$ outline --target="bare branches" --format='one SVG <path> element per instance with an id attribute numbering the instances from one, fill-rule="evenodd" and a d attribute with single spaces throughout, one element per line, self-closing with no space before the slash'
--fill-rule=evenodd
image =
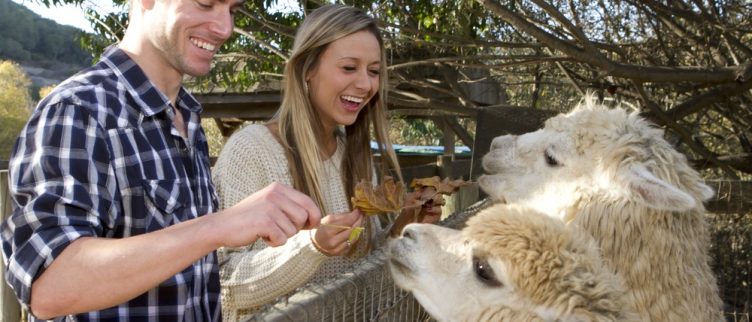
<path id="1" fill-rule="evenodd" d="M 647 106 L 652 113 L 656 116 L 658 121 L 671 129 L 681 137 L 683 143 L 687 144 L 690 148 L 707 159 L 710 162 L 724 170 L 729 177 L 736 179 L 738 179 L 734 171 L 723 162 L 722 162 L 703 146 L 696 143 L 692 138 L 691 134 L 674 120 L 668 117 L 654 102 L 645 92 L 642 84 L 634 83 L 635 87 L 642 98 L 643 104 Z"/>
<path id="2" fill-rule="evenodd" d="M 697 0 L 598 0 L 594 1 L 552 0 L 507 1 L 487 0 L 448 2 L 438 6 L 430 2 L 412 2 L 401 0 L 381 0 L 377 3 L 362 2 L 380 21 L 388 54 L 390 98 L 395 113 L 430 117 L 467 116 L 504 106 L 531 106 L 544 110 L 564 110 L 587 91 L 595 91 L 599 96 L 632 103 L 639 101 L 644 113 L 666 128 L 668 134 L 679 141 L 691 158 L 712 164 L 712 171 L 730 177 L 752 172 L 731 156 L 746 153 L 739 138 L 752 137 L 748 124 L 752 115 L 752 8 L 742 0 L 707 1 Z M 262 69 L 255 74 L 279 73 L 291 44 L 294 21 L 306 13 L 282 14 L 250 10 L 255 4 L 248 4 L 239 33 L 249 44 L 220 58 L 245 60 Z M 471 138 L 458 124 L 451 124 L 466 145 Z M 303 2 L 302 7 L 308 9 L 318 6 L 313 2 Z"/>
<path id="3" fill-rule="evenodd" d="M 533 0 L 522 2 L 503 2 L 496 0 L 477 0 L 494 15 L 525 35 L 533 38 L 545 47 L 544 52 L 551 56 L 558 54 L 572 59 L 553 61 L 556 69 L 549 69 L 540 74 L 538 67 L 527 69 L 529 82 L 537 84 L 529 89 L 529 100 L 537 100 L 541 74 L 568 80 L 571 87 L 569 93 L 582 93 L 586 90 L 597 90 L 600 98 L 608 94 L 618 101 L 639 99 L 649 116 L 665 127 L 700 159 L 723 171 L 726 177 L 737 177 L 737 171 L 752 173 L 751 169 L 741 163 L 748 158 L 731 157 L 744 150 L 737 145 L 743 140 L 728 140 L 729 136 L 744 138 L 752 135 L 748 126 L 742 126 L 751 113 L 748 102 L 752 101 L 752 31 L 747 27 L 752 8 L 743 1 L 706 2 L 697 0 L 664 1 L 652 0 L 639 0 L 581 2 L 566 0 L 551 1 Z M 541 64 L 551 63 L 541 60 Z"/>
<path id="4" fill-rule="evenodd" d="M 742 68 L 737 66 L 716 68 L 700 67 L 673 67 L 626 64 L 612 61 L 603 56 L 589 40 L 580 32 L 576 33 L 579 42 L 583 47 L 578 46 L 569 40 L 561 39 L 528 22 L 517 13 L 508 10 L 493 0 L 481 0 L 489 9 L 519 29 L 531 35 L 549 47 L 562 52 L 566 55 L 576 59 L 581 62 L 595 66 L 606 75 L 631 79 L 640 82 L 677 82 L 688 81 L 722 83 L 734 80 Z M 543 5 L 546 12 L 560 19 L 564 19 L 562 15 L 549 5 Z M 578 30 L 573 25 L 567 24 L 568 29 Z"/>
<path id="5" fill-rule="evenodd" d="M 288 60 L 288 56 L 280 50 L 273 45 L 259 39 L 249 32 L 235 27 L 235 32 L 236 32 L 246 37 L 250 40 L 255 42 L 278 56 L 284 60 Z"/>

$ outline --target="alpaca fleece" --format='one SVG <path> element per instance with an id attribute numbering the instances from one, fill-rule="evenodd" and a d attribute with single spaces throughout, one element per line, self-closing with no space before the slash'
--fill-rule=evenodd
<path id="1" fill-rule="evenodd" d="M 560 221 L 528 208 L 500 204 L 487 208 L 469 220 L 462 232 L 434 225 L 414 224 L 406 226 L 401 237 L 388 242 L 389 266 L 393 277 L 398 286 L 411 292 L 426 310 L 438 321 L 638 321 L 627 298 L 621 279 L 604 265 L 596 243 L 576 226 L 566 226 Z"/>
<path id="2" fill-rule="evenodd" d="M 543 129 L 519 136 L 506 135 L 495 138 L 490 151 L 482 160 L 486 174 L 479 179 L 481 188 L 493 198 L 503 202 L 526 205 L 584 230 L 596 240 L 610 270 L 625 280 L 629 301 L 644 321 L 723 321 L 722 306 L 715 278 L 710 268 L 708 250 L 709 236 L 702 202 L 713 196 L 713 192 L 689 165 L 685 157 L 663 138 L 663 131 L 655 127 L 637 114 L 621 108 L 610 109 L 595 102 L 594 97 L 587 97 L 572 112 L 549 119 Z"/>

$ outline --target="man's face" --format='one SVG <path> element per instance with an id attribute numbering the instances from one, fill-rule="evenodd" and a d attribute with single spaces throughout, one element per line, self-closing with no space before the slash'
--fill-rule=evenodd
<path id="1" fill-rule="evenodd" d="M 151 30 L 147 31 L 147 36 L 159 55 L 179 73 L 194 76 L 206 75 L 210 70 L 212 59 L 223 43 L 231 36 L 234 26 L 233 13 L 242 6 L 243 0 L 155 0 L 153 10 L 148 10 L 145 19 Z"/>

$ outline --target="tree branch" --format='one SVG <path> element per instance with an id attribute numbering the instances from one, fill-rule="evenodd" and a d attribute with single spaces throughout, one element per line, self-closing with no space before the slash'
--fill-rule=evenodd
<path id="1" fill-rule="evenodd" d="M 534 25 L 523 18 L 505 8 L 494 0 L 478 0 L 485 6 L 497 15 L 520 30 L 530 35 L 548 46 L 580 61 L 600 68 L 605 75 L 628 78 L 638 82 L 686 82 L 723 83 L 733 81 L 738 73 L 740 67 L 703 68 L 699 67 L 673 67 L 632 65 L 613 62 L 600 55 L 597 55 L 578 47 L 570 42 L 557 38 Z"/>
<path id="2" fill-rule="evenodd" d="M 717 159 L 713 154 L 704 147 L 696 144 L 689 133 L 666 114 L 647 96 L 642 85 L 635 82 L 633 84 L 642 98 L 643 104 L 649 108 L 653 114 L 658 117 L 658 120 L 666 126 L 672 129 L 682 140 L 691 149 L 722 169 L 730 178 L 738 179 L 734 171 L 723 162 Z"/>

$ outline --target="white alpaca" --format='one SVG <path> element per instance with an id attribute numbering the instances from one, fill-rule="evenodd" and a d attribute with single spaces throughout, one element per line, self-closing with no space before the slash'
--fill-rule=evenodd
<path id="1" fill-rule="evenodd" d="M 390 240 L 388 244 L 389 264 L 394 280 L 401 288 L 411 291 L 424 308 L 438 321 L 508 321 L 512 322 L 543 321 L 636 321 L 634 314 L 629 313 L 632 306 L 625 302 L 624 287 L 620 279 L 607 268 L 600 257 L 597 244 L 585 233 L 574 227 L 567 227 L 560 221 L 529 209 L 505 205 L 496 205 L 484 210 L 468 221 L 467 227 L 460 231 L 427 224 L 413 224 L 406 226 L 400 238 Z"/>
<path id="2" fill-rule="evenodd" d="M 654 127 L 635 112 L 630 113 L 620 108 L 612 109 L 596 104 L 593 97 L 586 97 L 582 103 L 570 113 L 549 119 L 542 130 L 518 136 L 500 136 L 493 140 L 490 152 L 482 159 L 486 174 L 479 179 L 481 188 L 493 198 L 505 202 L 526 205 L 588 231 L 600 246 L 601 253 L 613 271 L 623 277 L 629 297 L 644 321 L 723 321 L 721 305 L 715 278 L 710 269 L 708 252 L 709 238 L 704 216 L 705 210 L 702 203 L 714 194 L 688 164 L 685 157 L 664 140 L 663 131 Z"/>

